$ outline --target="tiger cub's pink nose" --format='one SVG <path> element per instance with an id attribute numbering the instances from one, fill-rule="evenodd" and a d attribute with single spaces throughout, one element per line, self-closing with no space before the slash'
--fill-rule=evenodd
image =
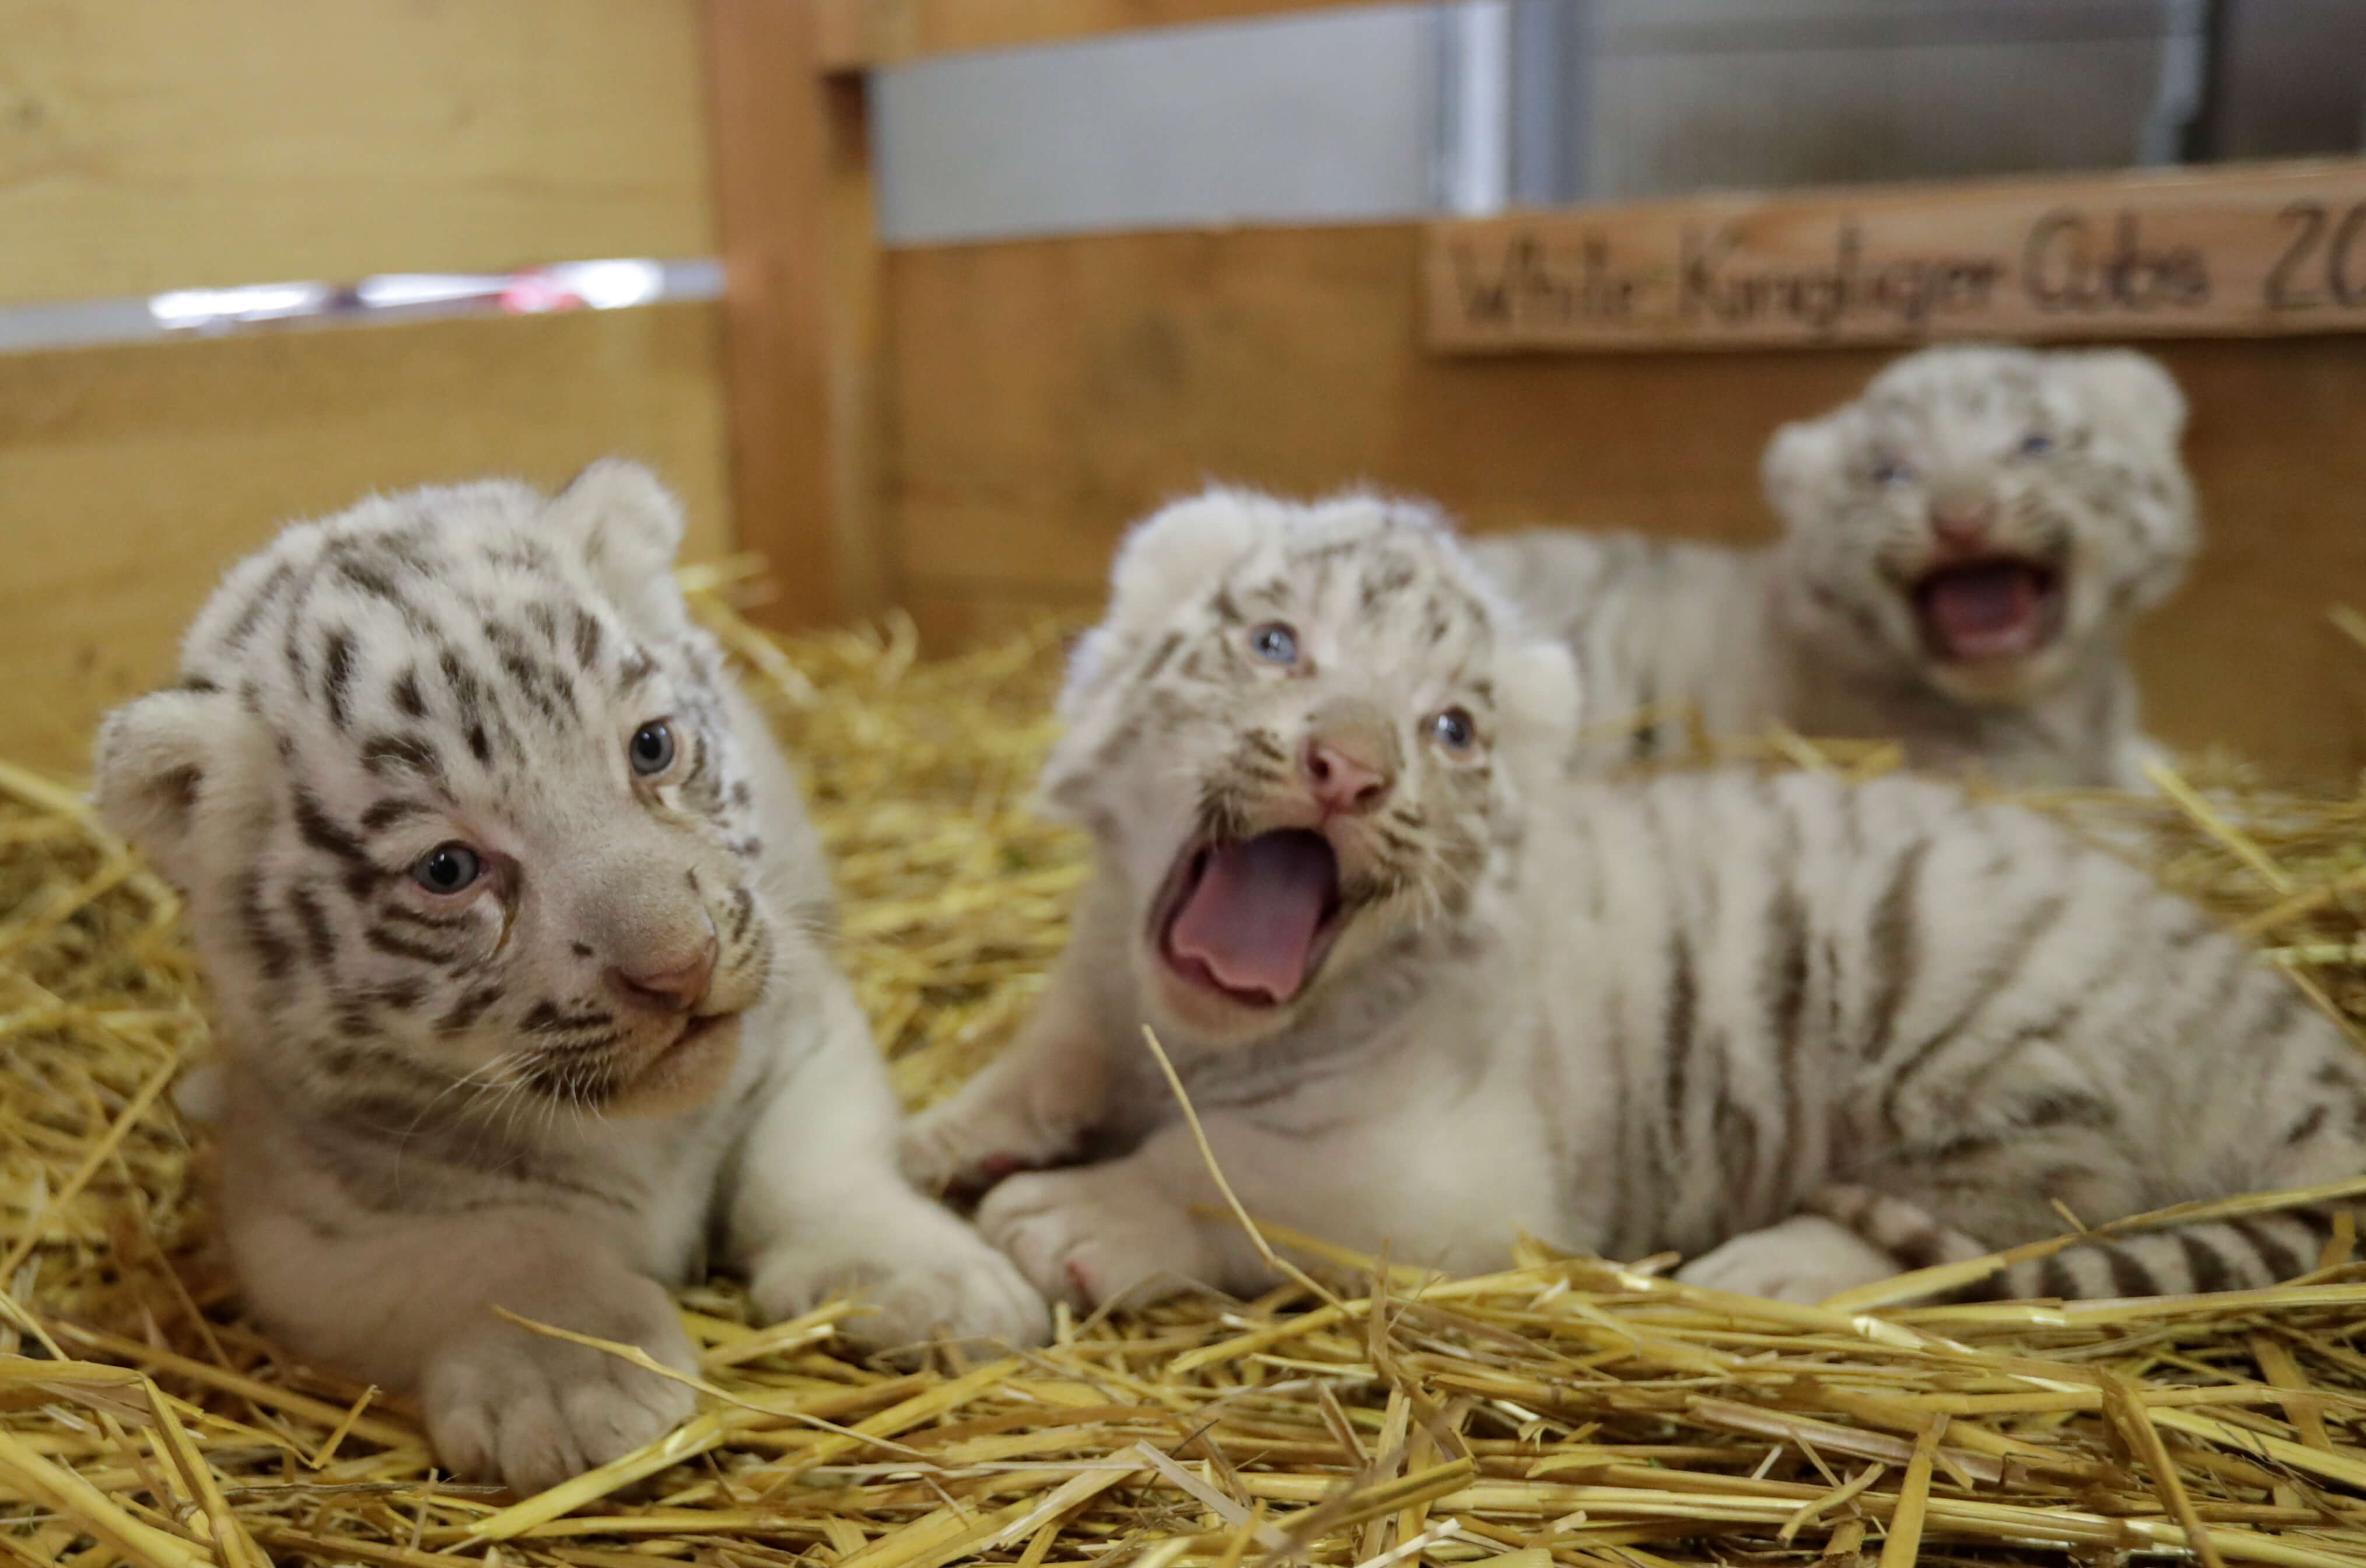
<path id="1" fill-rule="evenodd" d="M 614 965 L 606 974 L 611 986 L 628 1005 L 647 1010 L 664 1012 L 688 1012 L 705 996 L 718 956 L 718 945 L 711 935 L 689 959 L 670 962 L 661 956 L 647 965 Z"/>
<path id="2" fill-rule="evenodd" d="M 1341 745 L 1316 739 L 1308 741 L 1301 764 L 1315 799 L 1328 811 L 1348 814 L 1369 813 L 1386 798 L 1392 781 L 1388 771 Z"/>
<path id="3" fill-rule="evenodd" d="M 1997 508 L 1993 501 L 1986 496 L 1965 493 L 1950 493 L 1934 498 L 1930 509 L 1930 525 L 1944 544 L 1958 550 L 1972 551 L 1985 546 L 1997 517 Z"/>

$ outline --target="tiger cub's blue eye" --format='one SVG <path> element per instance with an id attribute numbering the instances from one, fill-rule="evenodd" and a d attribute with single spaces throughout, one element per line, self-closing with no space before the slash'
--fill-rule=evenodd
<path id="1" fill-rule="evenodd" d="M 2050 454 L 2056 447 L 2055 439 L 2047 433 L 2041 431 L 2033 431 L 2024 436 L 2018 448 L 2020 456 L 2031 457 L 2041 457 Z"/>
<path id="2" fill-rule="evenodd" d="M 1249 636 L 1250 646 L 1257 657 L 1269 662 L 1285 666 L 1294 664 L 1299 657 L 1298 640 L 1294 630 L 1285 623 L 1274 622 L 1262 625 L 1253 629 Z"/>
<path id="3" fill-rule="evenodd" d="M 1875 484 L 1886 487 L 1898 485 L 1910 481 L 1915 476 L 1913 468 L 1902 460 L 1892 458 L 1876 459 L 1869 470 L 1869 476 Z"/>
<path id="4" fill-rule="evenodd" d="M 662 773 L 671 766 L 676 757 L 676 744 L 670 726 L 666 721 L 659 720 L 646 724 L 635 733 L 628 746 L 628 754 L 633 771 L 637 774 L 646 777 Z"/>
<path id="5" fill-rule="evenodd" d="M 1430 720 L 1430 735 L 1449 751 L 1463 752 L 1468 750 L 1476 743 L 1477 736 L 1475 722 L 1467 711 L 1459 707 L 1452 707 L 1438 713 Z"/>
<path id="6" fill-rule="evenodd" d="M 456 840 L 439 845 L 420 857 L 411 866 L 409 874 L 415 884 L 430 893 L 446 896 L 459 893 L 474 884 L 482 873 L 481 859 L 472 848 Z"/>

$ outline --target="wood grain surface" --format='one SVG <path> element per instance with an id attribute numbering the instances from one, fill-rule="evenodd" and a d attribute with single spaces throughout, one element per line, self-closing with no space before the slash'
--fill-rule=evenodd
<path id="1" fill-rule="evenodd" d="M 1434 225 L 1425 249 L 1423 293 L 1429 344 L 1444 352 L 1811 345 L 1989 336 L 2027 340 L 2306 333 L 2366 330 L 2366 159 L 1837 190 L 1717 195 L 1636 206 L 1571 209 Z"/>
<path id="2" fill-rule="evenodd" d="M 127 0 L 0 0 L 0 305 L 297 279 L 350 281 L 373 273 L 415 270 L 489 271 L 569 258 L 706 255 L 714 248 L 697 0 L 569 0 L 565 6 L 371 0 L 210 0 L 190 5 Z"/>
<path id="3" fill-rule="evenodd" d="M 226 567 L 289 521 L 339 510 L 371 491 L 505 473 L 556 486 L 591 459 L 614 451 L 648 460 L 682 492 L 692 519 L 691 553 L 708 557 L 727 547 L 727 507 L 715 309 L 707 305 L 284 333 L 0 357 L 0 729 L 9 759 L 70 771 L 83 765 L 92 728 L 106 706 L 169 675 L 180 633 Z"/>

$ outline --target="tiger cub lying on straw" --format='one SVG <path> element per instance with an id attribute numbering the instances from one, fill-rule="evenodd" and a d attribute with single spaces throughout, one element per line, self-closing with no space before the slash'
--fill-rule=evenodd
<path id="1" fill-rule="evenodd" d="M 1049 1326 L 1042 1301 L 967 1225 L 910 1189 L 895 1169 L 896 1107 L 851 990 L 828 954 L 828 881 L 787 767 L 671 581 L 681 514 L 645 469 L 598 464 L 554 500 L 501 481 L 411 492 L 290 530 L 232 571 L 187 634 L 180 685 L 118 709 L 100 736 L 98 804 L 183 890 L 224 1024 L 221 1222 L 252 1309 L 300 1352 L 422 1398 L 434 1447 L 446 1466 L 536 1489 L 654 1439 L 692 1409 L 690 1390 L 603 1353 L 511 1325 L 491 1309 L 637 1347 L 684 1372 L 696 1359 L 661 1283 L 696 1276 L 710 1229 L 767 1314 L 798 1314 L 843 1287 L 866 1288 L 879 1311 L 847 1326 L 873 1344 L 904 1344 L 941 1325 L 958 1335 L 1034 1340 Z"/>
<path id="2" fill-rule="evenodd" d="M 2366 1066 L 2335 1025 L 2203 912 L 2039 816 L 1905 774 L 1855 786 L 1827 773 L 1730 771 L 1601 781 L 1565 776 L 1578 695 L 1567 649 L 1525 630 L 1438 522 L 1417 508 L 1355 496 L 1309 507 L 1219 491 L 1160 513 L 1122 547 L 1108 619 L 1077 648 L 1043 792 L 1094 835 L 1098 867 L 1042 1005 L 1010 1051 L 906 1134 L 907 1169 L 949 1188 L 1085 1156 L 1098 1163 L 1008 1176 L 983 1198 L 979 1224 L 1041 1288 L 1081 1305 L 1196 1280 L 1250 1292 L 1268 1277 L 1237 1228 L 1192 1213 L 1220 1198 L 1141 1037 L 1147 1024 L 1176 1060 L 1221 1166 L 1253 1214 L 1323 1238 L 1457 1271 L 1500 1266 L 1515 1231 L 1624 1258 L 1679 1248 L 1689 1280 L 1800 1300 L 2063 1231 L 2053 1200 L 2091 1223 L 2191 1199 L 2329 1181 L 2366 1171 Z M 2122 1294 L 2259 1283 L 2312 1267 L 2330 1222 L 2315 1213 L 2193 1226 L 2018 1264 L 2000 1283 L 2016 1293 Z"/>
<path id="3" fill-rule="evenodd" d="M 1560 632 L 1578 652 L 1591 735 L 1586 754 L 1598 767 L 1686 750 L 1695 719 L 1712 736 L 1753 738 L 1776 723 L 1808 736 L 1901 739 L 1915 766 L 2029 785 L 2142 787 L 2146 744 L 2123 645 L 2133 620 L 2176 587 L 2199 543 L 2192 491 L 2177 450 L 2186 412 L 2177 386 L 2155 362 L 2137 354 L 1955 346 L 1929 349 L 1894 362 L 1854 403 L 1778 432 L 1764 457 L 1766 489 L 1786 528 L 1780 544 L 1739 550 L 1613 534 L 1546 531 L 1475 543 L 1471 553 L 1540 625 Z"/>

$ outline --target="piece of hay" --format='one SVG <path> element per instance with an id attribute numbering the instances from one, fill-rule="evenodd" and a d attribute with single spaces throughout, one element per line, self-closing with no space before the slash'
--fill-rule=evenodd
<path id="1" fill-rule="evenodd" d="M 939 1568 L 978 1558 L 1037 1568 L 1103 1560 L 1130 1568 L 1234 1568 L 1291 1552 L 1320 1564 L 1495 1563 L 1504 1568 L 1749 1561 L 2060 1561 L 2201 1550 L 2229 1564 L 2366 1565 L 2366 1272 L 2340 1254 L 2315 1281 L 2216 1299 L 1861 1311 L 1757 1303 L 1523 1244 L 1514 1268 L 1484 1279 L 1443 1281 L 1324 1249 L 1337 1301 L 1296 1285 L 1245 1305 L 1201 1295 L 1075 1327 L 1049 1350 L 911 1373 L 868 1369 L 828 1353 L 844 1305 L 759 1329 L 727 1286 L 684 1292 L 684 1315 L 716 1396 L 665 1442 L 536 1500 L 435 1480 L 411 1405 L 297 1362 L 242 1325 L 208 1235 L 190 1143 L 159 1086 L 207 1040 L 198 977 L 176 935 L 176 900 L 55 784 L 0 763 L 0 1257 L 21 1258 L 0 1307 L 0 1553 L 39 1563 L 504 1565 Z M 1081 840 L 1027 813 L 1060 657 L 1053 626 L 948 660 L 919 660 L 908 626 L 768 642 L 722 604 L 742 572 L 710 570 L 690 580 L 801 761 L 844 897 L 845 954 L 907 1101 L 941 1095 L 1000 1044 L 1033 1000 L 1087 863 Z M 2346 1020 L 2366 1016 L 2366 801 L 2274 797 L 2232 775 L 2201 783 L 2199 817 L 2175 798 L 2067 797 L 2052 804 L 2153 857 L 2168 882 L 2242 923 Z M 1777 739 L 1789 761 L 1877 772 L 1895 752 Z"/>

